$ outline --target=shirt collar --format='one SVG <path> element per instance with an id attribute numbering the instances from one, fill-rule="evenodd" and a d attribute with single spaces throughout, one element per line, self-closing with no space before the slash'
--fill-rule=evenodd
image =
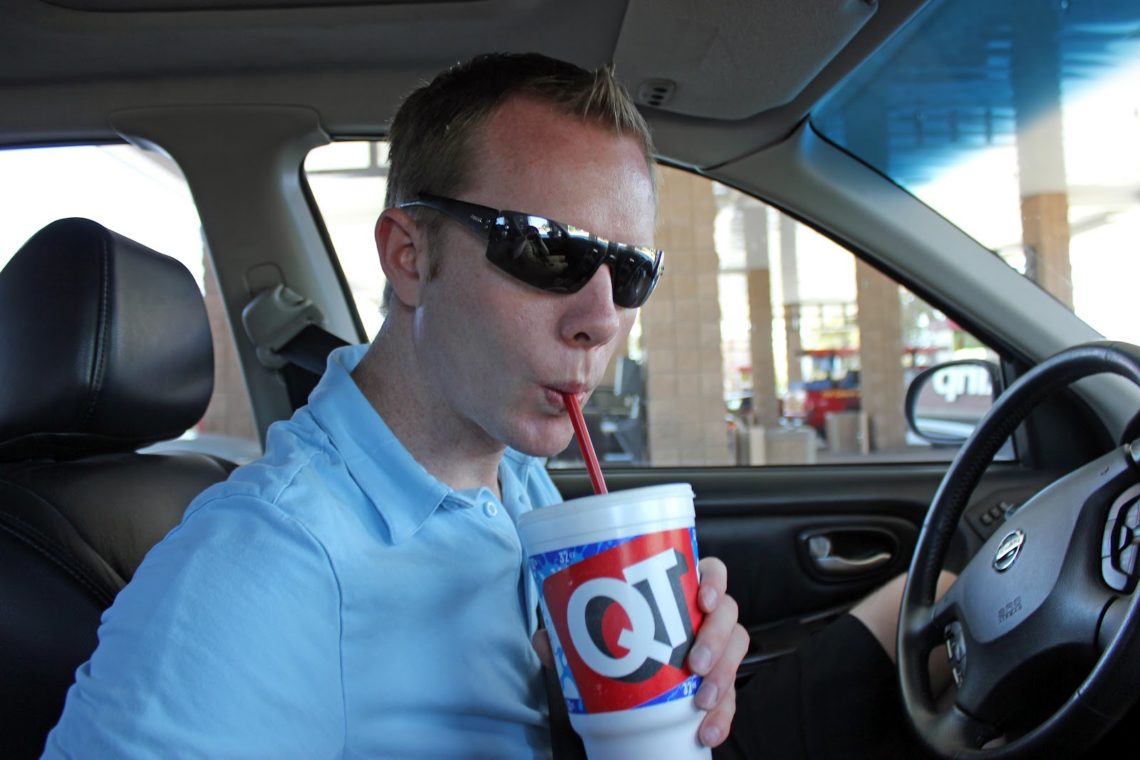
<path id="1" fill-rule="evenodd" d="M 414 534 L 451 493 L 451 489 L 426 471 L 411 455 L 362 393 L 351 376 L 352 371 L 367 351 L 368 345 L 341 347 L 329 355 L 326 371 L 309 399 L 309 408 L 317 424 L 321 426 L 342 458 L 351 476 L 386 523 L 391 543 L 401 543 Z"/>

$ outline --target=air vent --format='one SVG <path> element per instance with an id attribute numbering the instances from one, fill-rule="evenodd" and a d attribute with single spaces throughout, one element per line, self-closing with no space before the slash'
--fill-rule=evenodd
<path id="1" fill-rule="evenodd" d="M 672 98 L 677 84 L 673 81 L 665 79 L 652 79 L 642 82 L 637 91 L 637 101 L 642 104 L 654 107 L 660 107 Z"/>

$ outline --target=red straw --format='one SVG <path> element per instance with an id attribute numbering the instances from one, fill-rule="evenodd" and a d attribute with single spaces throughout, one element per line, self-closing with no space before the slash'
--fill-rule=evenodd
<path id="1" fill-rule="evenodd" d="M 577 397 L 573 394 L 565 393 L 563 398 L 573 426 L 577 440 L 587 468 L 593 489 L 596 494 L 603 494 L 607 493 L 600 466 L 589 435 Z"/>

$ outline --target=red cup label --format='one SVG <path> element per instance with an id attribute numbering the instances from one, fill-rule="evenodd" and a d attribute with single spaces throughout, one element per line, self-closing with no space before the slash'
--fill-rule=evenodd
<path id="1" fill-rule="evenodd" d="M 595 713 L 649 706 L 693 695 L 701 679 L 686 668 L 685 659 L 703 617 L 695 602 L 698 590 L 696 536 L 693 528 L 682 528 L 618 540 L 573 547 L 530 558 L 530 566 L 543 595 L 564 694 L 569 712 Z"/>

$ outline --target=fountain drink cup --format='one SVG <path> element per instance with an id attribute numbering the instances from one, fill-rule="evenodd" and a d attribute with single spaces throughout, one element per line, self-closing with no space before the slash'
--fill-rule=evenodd
<path id="1" fill-rule="evenodd" d="M 705 714 L 692 703 L 701 678 L 687 670 L 686 658 L 703 616 L 697 607 L 698 559 L 694 521 L 693 492 L 689 484 L 668 484 L 589 496 L 527 512 L 519 519 L 519 530 L 538 591 L 572 727 L 581 736 L 590 760 L 627 760 L 631 758 L 710 759 L 711 751 L 700 744 L 696 732 Z"/>

